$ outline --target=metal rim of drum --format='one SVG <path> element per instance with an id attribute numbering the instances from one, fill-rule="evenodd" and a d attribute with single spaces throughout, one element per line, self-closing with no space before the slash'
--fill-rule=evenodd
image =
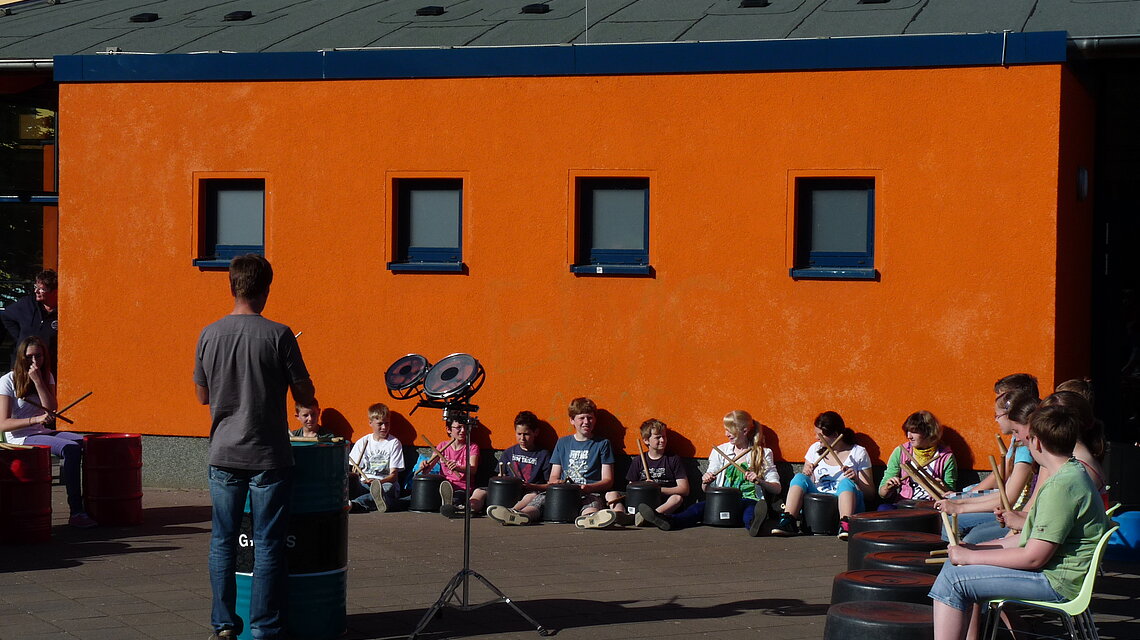
<path id="1" fill-rule="evenodd" d="M 928 551 L 881 551 L 867 554 L 863 557 L 862 564 L 864 570 L 881 570 L 908 571 L 927 574 L 936 576 L 942 569 L 942 564 L 928 564 L 924 562 L 931 557 Z"/>
<path id="2" fill-rule="evenodd" d="M 431 367 L 427 359 L 422 355 L 413 353 L 403 356 L 390 365 L 385 374 L 385 383 L 390 391 L 404 391 L 413 388 L 422 383 Z"/>
<path id="3" fill-rule="evenodd" d="M 907 602 L 930 605 L 928 594 L 935 581 L 935 576 L 926 573 L 904 570 L 874 570 L 863 569 L 844 572 L 834 576 L 831 604 L 856 601 L 893 602 Z"/>
<path id="4" fill-rule="evenodd" d="M 483 367 L 473 356 L 463 353 L 456 353 L 445 357 L 428 370 L 423 382 L 423 393 L 430 398 L 438 400 L 443 400 L 472 393 L 478 390 L 482 383 L 484 375 Z"/>
<path id="5" fill-rule="evenodd" d="M 931 533 L 941 533 L 941 523 L 939 513 L 933 509 L 917 508 L 909 508 L 884 511 L 870 511 L 854 514 L 849 517 L 849 531 L 851 535 L 868 531 L 885 531 L 889 530 Z"/>
<path id="6" fill-rule="evenodd" d="M 824 640 L 837 640 L 855 637 L 871 637 L 884 640 L 903 640 L 933 638 L 932 608 L 928 605 L 898 602 L 877 602 L 872 606 L 868 606 L 866 602 L 847 602 L 831 605 L 828 610 L 824 631 Z"/>

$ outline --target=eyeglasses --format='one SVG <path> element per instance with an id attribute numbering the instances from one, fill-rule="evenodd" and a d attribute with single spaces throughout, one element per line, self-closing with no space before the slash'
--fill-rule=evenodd
<path id="1" fill-rule="evenodd" d="M 32 289 L 34 293 L 44 293 L 50 290 L 45 287 L 39 285 L 35 285 Z"/>
<path id="2" fill-rule="evenodd" d="M 1001 418 L 1009 416 L 1008 415 L 1008 413 L 1002 413 L 995 415 L 995 421 L 1000 421 Z"/>

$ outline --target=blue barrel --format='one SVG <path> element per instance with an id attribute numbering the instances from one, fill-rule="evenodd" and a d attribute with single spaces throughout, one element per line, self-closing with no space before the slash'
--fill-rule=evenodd
<path id="1" fill-rule="evenodd" d="M 346 442 L 292 442 L 292 448 L 295 464 L 289 528 L 287 536 L 288 586 L 288 637 L 304 640 L 324 640 L 341 636 L 346 630 L 348 474 Z M 249 615 L 253 561 L 253 545 L 239 542 L 236 564 L 237 613 L 243 620 L 242 640 L 250 640 Z M 252 540 L 250 505 L 247 498 L 240 540 Z"/>
<path id="2" fill-rule="evenodd" d="M 1132 563 L 1140 562 L 1140 511 L 1131 511 L 1112 516 L 1120 528 L 1110 538 L 1106 549 L 1105 556 L 1109 561 Z"/>

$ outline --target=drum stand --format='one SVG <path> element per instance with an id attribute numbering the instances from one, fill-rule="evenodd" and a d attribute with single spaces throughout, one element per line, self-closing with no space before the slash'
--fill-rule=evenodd
<path id="1" fill-rule="evenodd" d="M 524 619 L 535 627 L 540 636 L 553 636 L 553 631 L 545 628 L 527 614 L 505 594 L 485 577 L 470 568 L 470 546 L 471 494 L 473 490 L 470 480 L 471 476 L 470 459 L 471 425 L 477 422 L 476 418 L 470 416 L 470 411 L 476 411 L 478 407 L 462 403 L 449 403 L 443 406 L 445 422 L 459 421 L 464 425 L 465 439 L 465 476 L 468 480 L 468 487 L 465 492 L 464 519 L 464 543 L 463 568 L 452 577 L 437 600 L 421 619 L 415 629 L 409 636 L 409 640 L 415 640 L 441 610 L 445 606 L 451 606 L 461 611 L 471 611 L 487 605 L 503 602 L 507 604 Z M 495 599 L 475 605 L 469 603 L 469 580 L 473 576 L 498 597 Z M 456 592 L 461 589 L 461 597 L 457 597 Z M 422 401 L 427 406 L 433 406 Z"/>

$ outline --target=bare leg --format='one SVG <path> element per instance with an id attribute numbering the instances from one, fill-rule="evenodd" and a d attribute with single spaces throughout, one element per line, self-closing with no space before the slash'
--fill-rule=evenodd
<path id="1" fill-rule="evenodd" d="M 934 631 L 935 640 L 961 640 L 966 637 L 967 628 L 969 624 L 969 614 L 954 608 L 939 601 L 933 601 L 933 609 Z"/>
<path id="2" fill-rule="evenodd" d="M 662 514 L 669 514 L 675 512 L 683 503 L 683 497 L 679 495 L 670 495 L 656 510 L 656 512 Z"/>
<path id="3" fill-rule="evenodd" d="M 784 511 L 793 516 L 797 516 L 802 508 L 804 491 L 802 487 L 796 486 L 791 486 L 788 491 L 787 500 L 786 498 Z"/>
<path id="4" fill-rule="evenodd" d="M 853 514 L 856 504 L 856 498 L 854 493 L 850 491 L 844 491 L 839 494 L 838 499 L 838 508 L 840 517 L 848 517 Z"/>

